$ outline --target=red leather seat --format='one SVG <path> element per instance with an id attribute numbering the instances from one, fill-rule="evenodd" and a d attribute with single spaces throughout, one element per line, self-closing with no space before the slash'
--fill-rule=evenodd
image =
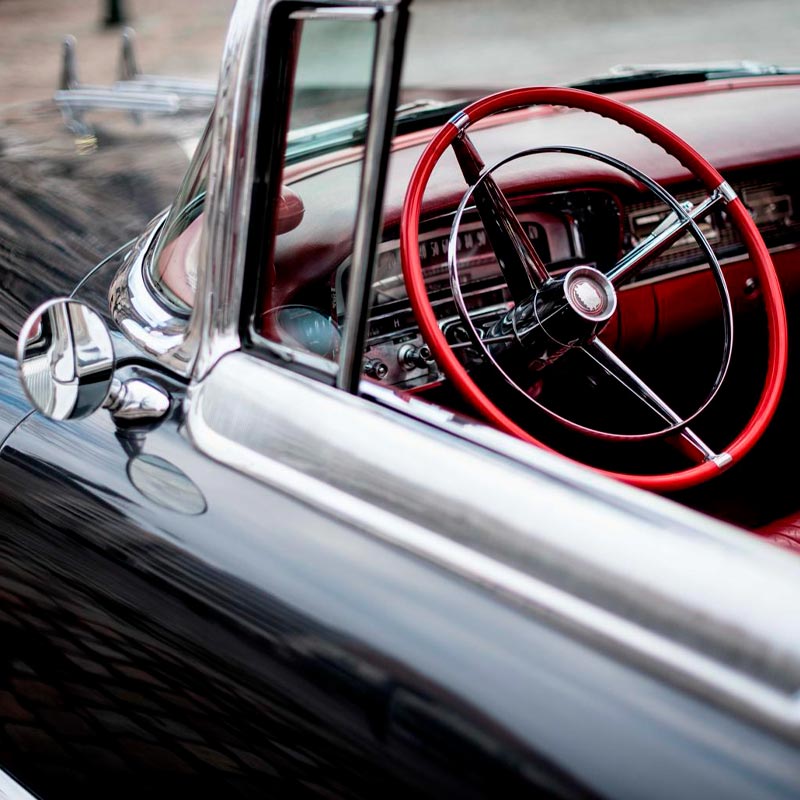
<path id="1" fill-rule="evenodd" d="M 800 552 L 800 513 L 796 512 L 791 515 L 773 522 L 768 525 L 761 528 L 755 531 L 760 535 L 776 545 L 798 552 Z"/>

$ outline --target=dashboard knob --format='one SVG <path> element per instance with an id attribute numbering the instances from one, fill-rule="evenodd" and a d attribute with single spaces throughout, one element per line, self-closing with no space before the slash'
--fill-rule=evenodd
<path id="1" fill-rule="evenodd" d="M 411 344 L 406 344 L 401 347 L 398 352 L 398 361 L 404 369 L 409 370 L 420 368 L 427 368 L 433 360 L 432 354 L 428 345 L 422 344 L 418 347 Z"/>
<path id="2" fill-rule="evenodd" d="M 389 370 L 387 365 L 378 359 L 367 359 L 364 363 L 364 373 L 370 377 L 372 377 L 381 380 L 387 376 Z"/>

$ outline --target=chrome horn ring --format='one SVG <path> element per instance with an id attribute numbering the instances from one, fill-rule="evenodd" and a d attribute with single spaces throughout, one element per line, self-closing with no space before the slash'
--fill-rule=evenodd
<path id="1" fill-rule="evenodd" d="M 710 404 L 718 393 L 730 365 L 733 342 L 733 311 L 730 297 L 719 261 L 696 222 L 697 215 L 690 214 L 679 201 L 648 176 L 627 163 L 608 155 L 586 148 L 565 145 L 525 149 L 506 157 L 483 169 L 478 179 L 467 188 L 454 215 L 448 247 L 449 280 L 456 308 L 473 344 L 513 390 L 557 422 L 568 428 L 595 438 L 618 441 L 638 441 L 661 438 L 684 431 Z M 643 184 L 657 197 L 666 204 L 695 239 L 710 266 L 721 302 L 723 326 L 723 352 L 720 367 L 708 395 L 692 414 L 684 418 L 672 413 L 677 421 L 658 430 L 635 434 L 625 434 L 599 430 L 576 422 L 550 409 L 528 393 L 513 379 L 492 354 L 471 319 L 460 286 L 457 250 L 457 233 L 465 210 L 477 188 L 490 176 L 502 166 L 523 157 L 548 153 L 560 153 L 582 156 L 599 161 L 615 168 Z M 730 201 L 727 184 L 722 184 L 701 205 L 704 211 L 709 211 L 717 203 Z M 605 278 L 612 284 L 626 276 L 616 264 Z"/>

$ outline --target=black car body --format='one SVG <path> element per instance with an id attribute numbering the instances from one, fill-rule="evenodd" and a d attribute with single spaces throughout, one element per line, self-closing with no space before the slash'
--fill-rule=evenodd
<path id="1" fill-rule="evenodd" d="M 402 194 L 424 143 L 454 112 L 433 107 L 391 139 L 408 7 L 407 3 L 239 1 L 229 32 L 215 107 L 179 198 L 166 212 L 187 164 L 180 141 L 202 135 L 198 119 L 157 118 L 122 135 L 119 118 L 91 117 L 98 146 L 92 157 L 75 156 L 75 139 L 47 108 L 22 125 L 5 118 L 0 187 L 0 516 L 0 763 L 8 795 L 52 797 L 295 796 L 796 797 L 800 791 L 798 692 L 800 688 L 800 563 L 749 532 L 793 511 L 794 481 L 775 460 L 796 428 L 783 406 L 760 449 L 713 482 L 666 499 L 617 482 L 495 430 L 454 400 L 441 380 L 426 393 L 361 377 L 365 359 L 387 358 L 369 326 L 372 257 L 396 238 Z M 106 318 L 115 344 L 117 386 L 146 386 L 167 404 L 157 413 L 130 388 L 128 400 L 67 423 L 34 412 L 17 378 L 17 333 L 31 309 L 58 295 L 84 301 Z M 800 87 L 793 77 L 683 96 L 669 91 L 626 99 L 710 144 L 714 163 L 736 187 L 760 181 L 795 199 L 797 167 L 787 133 L 753 146 L 749 111 L 771 101 L 759 124 L 796 121 Z M 360 135 L 345 126 L 307 136 L 286 151 L 296 38 L 328 20 L 368 26 L 376 47 Z M 344 339 L 324 357 L 306 328 L 294 340 L 270 338 L 260 300 L 274 289 L 283 305 L 339 312 Z M 187 303 L 156 267 L 166 245 L 198 219 L 204 228 L 192 301 Z M 608 174 L 545 173 L 533 182 L 522 172 L 515 193 L 558 196 L 615 185 Z M 643 315 L 632 315 L 634 349 L 696 334 L 695 319 L 649 333 L 657 283 L 639 286 Z M 791 209 L 767 242 L 782 265 L 790 322 L 797 240 Z M 763 344 L 757 334 L 729 375 L 731 394 L 746 402 Z M 730 291 L 745 332 L 759 327 L 758 293 L 741 284 Z M 282 181 L 306 202 L 301 221 L 281 218 Z M 713 122 L 726 115 L 741 120 L 736 142 L 718 141 Z M 559 142 L 572 117 L 530 119 Z M 301 251 L 302 276 L 263 286 Z M 715 405 L 719 425 L 740 425 L 744 411 Z M 587 224 L 610 211 L 597 204 L 576 211 Z M 662 174 L 657 160 L 654 178 L 680 189 L 687 176 Z M 415 361 L 410 376 L 429 375 L 433 367 Z M 748 262 L 735 252 L 726 271 Z M 436 220 L 445 191 L 428 209 Z M 340 214 L 332 228 L 320 209 Z"/>

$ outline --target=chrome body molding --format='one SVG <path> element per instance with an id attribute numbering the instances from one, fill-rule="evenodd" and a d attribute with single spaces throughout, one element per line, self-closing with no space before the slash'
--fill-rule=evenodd
<path id="1" fill-rule="evenodd" d="M 121 268 L 111 283 L 109 291 L 109 303 L 112 318 L 121 332 L 139 348 L 182 376 L 188 376 L 191 370 L 196 349 L 196 342 L 190 335 L 188 318 L 160 301 L 149 277 L 154 244 L 168 213 L 164 212 L 152 221 L 124 260 Z"/>
<path id="2" fill-rule="evenodd" d="M 36 798 L 21 785 L 0 768 L 0 800 L 36 800 Z"/>
<path id="3" fill-rule="evenodd" d="M 223 358 L 205 379 L 191 388 L 187 406 L 187 435 L 202 452 L 364 532 L 451 571 L 585 641 L 792 740 L 800 741 L 800 622 L 784 610 L 800 604 L 800 563 L 738 530 L 664 500 L 624 486 L 478 424 L 461 421 L 445 410 L 398 396 L 381 387 L 363 384 L 364 397 L 349 395 L 239 352 Z M 752 586 L 745 598 L 737 587 Z"/>

